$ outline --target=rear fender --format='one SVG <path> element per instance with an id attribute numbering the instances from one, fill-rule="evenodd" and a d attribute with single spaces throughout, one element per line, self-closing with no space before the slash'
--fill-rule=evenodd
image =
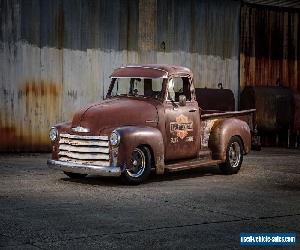
<path id="1" fill-rule="evenodd" d="M 131 166 L 131 157 L 133 150 L 137 147 L 141 145 L 148 146 L 152 154 L 157 174 L 164 174 L 164 147 L 163 138 L 161 133 L 158 129 L 150 127 L 132 126 L 126 126 L 119 128 L 115 129 L 120 135 L 120 143 L 118 147 L 118 151 L 117 164 L 123 168 L 122 171 L 127 166 Z"/>
<path id="2" fill-rule="evenodd" d="M 236 136 L 240 137 L 243 144 L 243 148 L 244 154 L 249 153 L 251 148 L 251 134 L 250 129 L 247 123 L 241 120 L 233 118 L 226 119 L 221 119 L 215 122 L 214 126 L 212 128 L 210 136 L 208 145 L 212 152 L 213 159 L 219 159 L 225 162 L 226 158 L 226 149 L 228 144 L 231 137 Z"/>

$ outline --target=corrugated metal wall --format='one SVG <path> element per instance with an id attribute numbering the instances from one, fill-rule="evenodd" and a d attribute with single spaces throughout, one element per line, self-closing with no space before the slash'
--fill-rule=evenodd
<path id="1" fill-rule="evenodd" d="M 277 7 L 291 8 L 295 9 L 296 8 L 300 9 L 300 4 L 299 0 L 243 0 L 243 2 L 247 3 L 254 4 L 262 6 Z"/>
<path id="2" fill-rule="evenodd" d="M 233 90 L 237 97 L 238 90 L 239 22 L 240 2 L 232 0 L 223 1 L 173 0 L 88 0 L 0 0 L 0 151 L 22 151 L 49 150 L 48 131 L 52 124 L 70 119 L 75 110 L 86 104 L 103 98 L 109 83 L 108 77 L 114 68 L 130 63 L 171 63 L 191 67 L 195 74 L 195 82 L 198 87 L 216 87 L 218 82 L 223 82 L 224 86 Z"/>
<path id="3" fill-rule="evenodd" d="M 284 86 L 289 87 L 295 92 L 300 91 L 300 22 L 300 9 L 292 9 L 264 7 L 249 5 L 244 5 L 241 9 L 241 37 L 240 74 L 241 88 L 248 85 L 253 86 L 267 85 L 274 86 L 277 82 Z"/>

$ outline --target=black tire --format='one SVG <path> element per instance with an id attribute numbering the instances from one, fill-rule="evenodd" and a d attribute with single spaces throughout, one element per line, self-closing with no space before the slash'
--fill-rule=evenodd
<path id="1" fill-rule="evenodd" d="M 76 179 L 81 179 L 87 176 L 87 174 L 74 173 L 70 172 L 64 172 L 64 174 L 71 178 Z"/>
<path id="2" fill-rule="evenodd" d="M 130 168 L 125 169 L 121 176 L 122 181 L 126 184 L 135 185 L 141 184 L 142 183 L 149 177 L 151 170 L 151 155 L 150 151 L 147 147 L 141 146 L 143 147 L 136 147 L 132 153 L 132 166 L 130 166 Z"/>
<path id="3" fill-rule="evenodd" d="M 223 163 L 219 164 L 219 167 L 223 174 L 236 174 L 240 170 L 242 162 L 243 162 L 243 144 L 240 138 L 236 136 L 232 136 L 229 142 L 226 149 L 226 161 Z"/>

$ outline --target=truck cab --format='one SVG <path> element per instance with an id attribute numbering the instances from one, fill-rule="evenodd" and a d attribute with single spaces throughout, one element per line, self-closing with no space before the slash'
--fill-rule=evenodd
<path id="1" fill-rule="evenodd" d="M 226 174 L 233 174 L 238 172 L 242 164 L 243 154 L 247 154 L 250 150 L 251 144 L 251 132 L 254 110 L 227 112 L 206 112 L 199 107 L 196 97 L 192 71 L 185 67 L 169 65 L 129 65 L 115 70 L 111 75 L 111 82 L 105 100 L 87 106 L 75 113 L 71 122 L 59 124 L 51 128 L 50 137 L 52 144 L 52 158 L 48 160 L 48 167 L 60 170 L 72 178 L 82 178 L 89 174 L 95 174 L 105 176 L 120 176 L 127 184 L 139 184 L 145 181 L 153 169 L 158 174 L 205 166 L 219 164 L 222 172 Z"/>

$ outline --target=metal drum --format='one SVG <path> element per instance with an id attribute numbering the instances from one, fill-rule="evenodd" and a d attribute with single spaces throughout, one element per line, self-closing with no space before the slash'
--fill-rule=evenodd
<path id="1" fill-rule="evenodd" d="M 282 87 L 277 87 L 261 86 L 255 87 L 249 86 L 244 89 L 241 95 L 241 109 L 245 109 L 256 108 L 256 123 L 259 131 L 276 132 L 292 128 L 293 116 L 293 93 L 290 89 Z"/>
<path id="2" fill-rule="evenodd" d="M 198 102 L 200 108 L 204 110 L 209 110 L 228 111 L 234 111 L 235 109 L 235 101 L 233 92 L 229 89 L 223 89 L 203 88 L 196 88 L 195 90 L 197 102 Z"/>

